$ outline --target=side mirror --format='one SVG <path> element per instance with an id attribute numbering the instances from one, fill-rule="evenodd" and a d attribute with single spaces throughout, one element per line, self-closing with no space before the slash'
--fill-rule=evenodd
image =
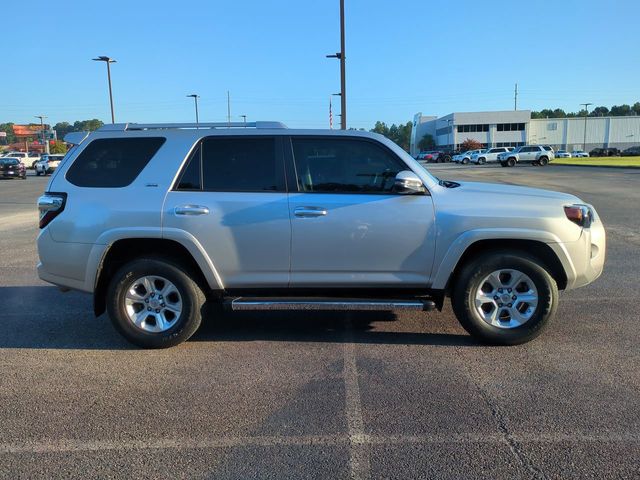
<path id="1" fill-rule="evenodd" d="M 425 194 L 426 189 L 422 181 L 414 172 L 407 170 L 398 173 L 395 178 L 394 190 L 398 193 L 403 194 Z"/>

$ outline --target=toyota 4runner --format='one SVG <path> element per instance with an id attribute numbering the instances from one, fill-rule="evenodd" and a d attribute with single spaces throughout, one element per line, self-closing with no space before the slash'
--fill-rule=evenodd
<path id="1" fill-rule="evenodd" d="M 65 138 L 75 145 L 51 176 L 45 192 L 39 199 L 38 276 L 64 290 L 75 289 L 93 294 L 95 315 L 106 312 L 116 328 L 130 341 L 142 347 L 168 347 L 187 340 L 198 328 L 208 306 L 219 304 L 233 310 L 313 309 L 318 310 L 439 310 L 449 296 L 456 316 L 467 331 L 485 343 L 518 344 L 537 337 L 553 316 L 558 304 L 558 291 L 576 288 L 594 281 L 601 274 L 605 257 L 605 229 L 593 207 L 570 194 L 514 186 L 438 180 L 397 145 L 379 135 L 367 132 L 288 129 L 275 121 L 248 124 L 119 124 L 105 126 L 90 134 L 76 131 Z"/>

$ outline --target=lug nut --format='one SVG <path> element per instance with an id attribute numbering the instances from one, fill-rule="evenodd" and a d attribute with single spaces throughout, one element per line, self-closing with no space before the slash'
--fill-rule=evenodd
<path id="1" fill-rule="evenodd" d="M 498 303 L 498 306 L 501 307 L 503 306 L 503 303 Z"/>
<path id="2" fill-rule="evenodd" d="M 160 309 L 156 309 L 155 312 L 158 313 L 160 312 Z"/>
<path id="3" fill-rule="evenodd" d="M 517 298 L 514 294 L 512 297 L 512 301 L 513 299 L 515 301 Z"/>
<path id="4" fill-rule="evenodd" d="M 144 303 L 149 303 L 149 300 L 147 299 L 143 300 L 146 302 Z"/>
<path id="5" fill-rule="evenodd" d="M 498 300 L 499 298 L 497 295 L 493 297 L 494 300 Z"/>
<path id="6" fill-rule="evenodd" d="M 161 303 L 161 307 L 165 307 L 165 303 Z"/>
<path id="7" fill-rule="evenodd" d="M 151 293 L 150 296 L 153 297 L 156 295 L 153 293 Z"/>
<path id="8" fill-rule="evenodd" d="M 511 293 L 513 291 L 511 290 L 513 289 L 509 288 L 507 289 L 508 293 Z"/>
<path id="9" fill-rule="evenodd" d="M 147 307 L 147 310 L 150 311 L 151 311 L 151 307 Z"/>
<path id="10" fill-rule="evenodd" d="M 512 303 L 510 303 L 507 305 L 510 309 L 512 307 Z"/>
<path id="11" fill-rule="evenodd" d="M 499 293 L 503 293 L 503 288 L 499 288 L 498 291 Z"/>
<path id="12" fill-rule="evenodd" d="M 158 298 L 160 299 L 163 299 L 163 296 L 161 295 L 160 294 Z"/>

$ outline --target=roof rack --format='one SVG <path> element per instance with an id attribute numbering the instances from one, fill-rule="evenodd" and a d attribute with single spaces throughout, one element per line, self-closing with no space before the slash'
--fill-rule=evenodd
<path id="1" fill-rule="evenodd" d="M 227 129 L 231 128 L 238 129 L 250 128 L 261 129 L 286 129 L 287 127 L 283 123 L 274 121 L 257 121 L 255 122 L 231 122 L 209 123 L 165 123 L 143 124 L 134 123 L 108 124 L 100 127 L 99 131 L 128 131 L 149 130 L 172 129 Z"/>

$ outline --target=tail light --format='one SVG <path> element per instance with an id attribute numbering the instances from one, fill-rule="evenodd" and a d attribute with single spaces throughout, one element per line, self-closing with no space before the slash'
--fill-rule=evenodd
<path id="1" fill-rule="evenodd" d="M 48 192 L 39 198 L 37 203 L 39 212 L 39 228 L 41 229 L 45 227 L 57 216 L 64 210 L 66 204 L 67 194 L 63 193 Z"/>
<path id="2" fill-rule="evenodd" d="M 578 225 L 582 227 L 586 228 L 590 227 L 593 219 L 593 216 L 591 210 L 588 206 L 584 205 L 573 205 L 569 206 L 564 207 L 565 214 L 569 220 Z"/>

